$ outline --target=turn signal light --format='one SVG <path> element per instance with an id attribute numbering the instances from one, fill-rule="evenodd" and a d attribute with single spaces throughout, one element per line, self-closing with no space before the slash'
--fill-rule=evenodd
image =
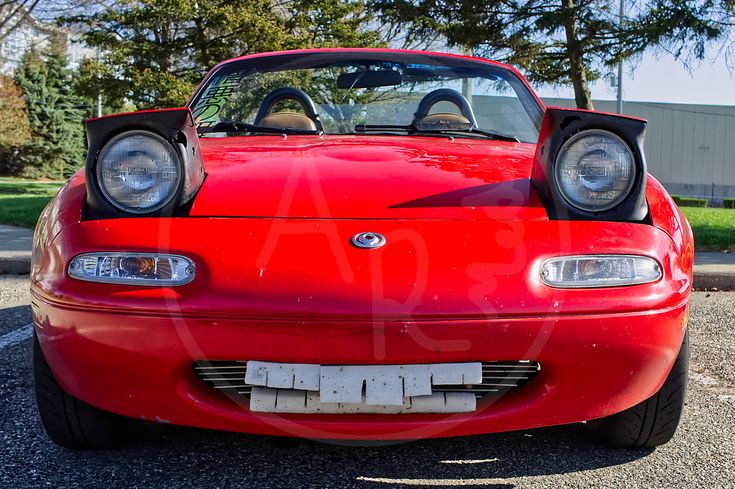
<path id="1" fill-rule="evenodd" d="M 73 258 L 68 268 L 69 276 L 76 279 L 95 282 L 119 284 L 151 286 L 174 286 L 186 284 L 193 280 L 195 273 L 194 263 L 189 259 L 180 255 L 160 254 L 101 253 L 100 253 L 84 253 Z"/>
<path id="2" fill-rule="evenodd" d="M 583 255 L 552 258 L 544 262 L 541 267 L 541 280 L 546 284 L 552 287 L 563 288 L 590 288 L 632 285 L 654 282 L 662 278 L 662 271 L 660 265 L 653 259 L 648 257 L 632 255 Z"/>

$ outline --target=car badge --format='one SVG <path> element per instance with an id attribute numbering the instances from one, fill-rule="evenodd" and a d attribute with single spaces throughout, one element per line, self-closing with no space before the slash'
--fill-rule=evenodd
<path id="1" fill-rule="evenodd" d="M 352 244 L 360 248 L 373 249 L 378 248 L 382 246 L 387 242 L 384 236 L 378 233 L 370 232 L 363 232 L 356 235 L 352 237 Z"/>

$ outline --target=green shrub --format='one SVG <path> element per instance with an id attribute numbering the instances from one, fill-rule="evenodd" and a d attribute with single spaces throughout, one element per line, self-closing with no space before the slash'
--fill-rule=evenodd
<path id="1" fill-rule="evenodd" d="M 725 198 L 723 202 L 723 207 L 729 209 L 735 209 L 735 198 Z"/>
<path id="2" fill-rule="evenodd" d="M 677 196 L 672 196 L 675 203 L 680 207 L 708 207 L 708 203 L 707 199 L 699 198 L 693 198 Z"/>

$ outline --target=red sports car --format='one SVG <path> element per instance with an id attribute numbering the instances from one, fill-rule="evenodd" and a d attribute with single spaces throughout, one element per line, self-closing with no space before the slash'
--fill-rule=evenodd
<path id="1" fill-rule="evenodd" d="M 142 420 L 222 430 L 326 439 L 396 440 L 486 433 L 586 422 L 604 443 L 625 447 L 658 446 L 672 438 L 682 413 L 687 375 L 687 322 L 692 281 L 693 243 L 690 226 L 659 182 L 648 174 L 642 148 L 646 121 L 629 117 L 563 108 L 545 108 L 518 71 L 496 62 L 456 55 L 381 49 L 324 49 L 253 55 L 223 62 L 211 70 L 185 107 L 108 116 L 86 121 L 89 150 L 85 168 L 73 176 L 43 212 L 36 229 L 31 277 L 34 323 L 34 376 L 39 413 L 49 437 L 60 445 L 79 448 L 121 444 L 127 421 Z"/>

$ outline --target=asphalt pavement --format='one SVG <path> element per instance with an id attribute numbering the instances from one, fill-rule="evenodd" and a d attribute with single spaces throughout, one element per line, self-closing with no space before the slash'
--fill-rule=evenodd
<path id="1" fill-rule="evenodd" d="M 690 324 L 692 352 L 690 386 L 684 419 L 673 441 L 655 450 L 617 450 L 602 448 L 589 439 L 583 424 L 502 434 L 359 446 L 207 431 L 165 425 L 143 424 L 133 426 L 133 443 L 124 449 L 94 452 L 68 451 L 47 441 L 36 414 L 32 390 L 29 334 L 30 313 L 27 277 L 0 275 L 0 487 L 105 487 L 146 488 L 150 487 L 273 488 L 316 487 L 320 488 L 379 487 L 612 487 L 735 487 L 735 338 L 735 292 L 695 292 Z"/>

